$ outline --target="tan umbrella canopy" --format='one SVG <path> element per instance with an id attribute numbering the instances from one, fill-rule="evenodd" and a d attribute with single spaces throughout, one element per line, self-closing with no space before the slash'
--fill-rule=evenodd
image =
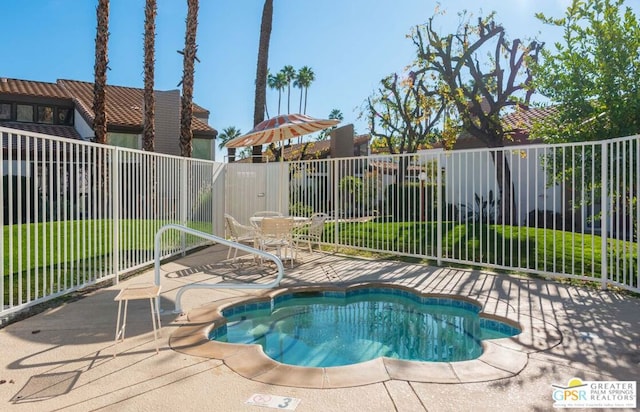
<path id="1" fill-rule="evenodd" d="M 255 146 L 273 143 L 285 140 L 319 131 L 335 125 L 339 123 L 339 119 L 318 119 L 302 114 L 284 114 L 268 119 L 258 124 L 248 133 L 231 140 L 226 143 L 225 147 L 234 148 L 249 146 Z"/>
<path id="2" fill-rule="evenodd" d="M 246 134 L 233 139 L 226 143 L 225 147 L 235 148 L 249 146 L 255 146 L 279 142 L 296 137 L 308 134 L 328 128 L 339 123 L 339 119 L 318 119 L 302 114 L 286 114 L 274 117 L 261 122 Z M 278 184 L 278 209 L 282 211 L 282 185 Z M 283 168 L 283 159 L 280 155 L 280 179 L 282 182 Z"/>

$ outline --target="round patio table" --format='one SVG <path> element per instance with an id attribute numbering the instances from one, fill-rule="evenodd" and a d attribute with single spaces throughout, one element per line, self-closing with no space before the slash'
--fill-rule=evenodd
<path id="1" fill-rule="evenodd" d="M 293 219 L 294 226 L 300 226 L 306 224 L 310 222 L 310 218 L 306 217 L 296 216 L 281 216 L 277 217 L 266 217 L 267 218 L 282 218 Z M 261 216 L 252 216 L 249 220 L 252 225 L 259 229 L 262 221 L 265 217 Z"/>

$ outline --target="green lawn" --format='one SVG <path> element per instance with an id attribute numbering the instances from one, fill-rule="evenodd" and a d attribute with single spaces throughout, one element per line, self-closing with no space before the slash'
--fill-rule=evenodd
<path id="1" fill-rule="evenodd" d="M 474 263 L 495 265 L 599 278 L 601 271 L 601 236 L 582 234 L 558 230 L 514 226 L 457 224 L 446 221 L 443 225 L 442 257 Z M 338 239 L 342 245 L 365 249 L 386 251 L 397 250 L 400 254 L 419 256 L 436 256 L 436 224 L 431 222 L 396 222 L 390 223 L 364 222 L 345 222 L 338 225 Z M 637 273 L 638 244 L 633 242 L 608 239 L 608 249 L 609 273 L 623 266 L 622 262 L 626 262 L 625 270 L 629 273 Z M 332 242 L 335 235 L 335 226 L 328 223 L 324 236 L 325 241 Z"/>
<path id="2" fill-rule="evenodd" d="M 26 299 L 28 294 L 31 299 L 89 282 L 105 274 L 112 273 L 113 231 L 113 224 L 111 220 L 84 220 L 3 226 L 3 272 L 5 279 L 4 295 L 5 303 L 11 295 L 15 302 L 19 300 L 18 290 L 23 290 L 22 299 Z M 119 221 L 119 244 L 121 267 L 141 258 L 148 260 L 153 258 L 154 238 L 158 229 L 169 222 L 146 220 L 124 219 Z M 163 235 L 162 242 L 163 248 L 176 247 L 181 243 L 180 235 L 170 231 Z M 195 222 L 189 227 L 211 233 L 210 224 Z M 191 243 L 191 236 L 187 235 L 187 244 Z"/>
<path id="3" fill-rule="evenodd" d="M 10 295 L 14 303 L 19 300 L 18 290 L 23 290 L 21 299 L 26 299 L 27 293 L 31 299 L 86 283 L 112 271 L 113 229 L 111 220 L 84 220 L 8 226 L 3 227 L 3 271 L 5 278 L 4 298 L 6 303 Z M 483 265 L 494 265 L 599 278 L 601 271 L 601 237 L 557 230 L 498 225 L 460 224 L 445 221 L 442 240 L 443 258 Z M 417 257 L 436 257 L 436 224 L 429 222 L 340 222 L 338 226 L 338 241 L 342 245 L 363 250 L 379 251 Z M 147 261 L 153 258 L 154 237 L 157 230 L 170 221 L 120 220 L 119 241 L 121 266 L 125 267 L 142 258 Z M 609 272 L 614 274 L 622 268 L 628 273 L 637 273 L 637 243 L 608 239 Z M 176 232 L 170 231 L 163 236 L 163 248 L 180 245 L 181 238 Z M 327 224 L 324 234 L 324 241 L 333 243 L 336 228 L 335 224 Z M 196 222 L 189 227 L 211 233 L 211 224 Z M 188 235 L 187 244 L 192 242 Z"/>

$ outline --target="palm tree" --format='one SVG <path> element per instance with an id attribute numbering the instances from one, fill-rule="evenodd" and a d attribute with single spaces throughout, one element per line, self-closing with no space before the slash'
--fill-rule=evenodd
<path id="1" fill-rule="evenodd" d="M 318 135 L 316 139 L 318 141 L 326 140 L 329 136 L 331 131 L 337 128 L 337 126 L 333 126 L 329 128 L 321 131 Z M 342 113 L 339 109 L 333 109 L 330 113 L 328 117 L 330 119 L 337 119 L 341 121 L 345 119 Z"/>
<path id="2" fill-rule="evenodd" d="M 143 138 L 143 150 L 148 151 L 154 151 L 155 123 L 154 115 L 155 109 L 154 80 L 155 48 L 155 20 L 157 13 L 157 4 L 156 0 L 146 0 L 145 11 L 144 55 L 144 115 Z"/>
<path id="3" fill-rule="evenodd" d="M 106 97 L 106 88 L 108 61 L 107 55 L 109 34 L 108 30 L 109 14 L 109 0 L 99 0 L 96 12 L 97 16 L 97 29 L 95 43 L 94 83 L 93 110 L 94 116 L 93 127 L 96 143 L 106 144 L 107 140 Z"/>
<path id="4" fill-rule="evenodd" d="M 328 118 L 331 119 L 336 119 L 341 121 L 344 120 L 344 117 L 342 113 L 339 109 L 333 109 L 330 113 Z"/>
<path id="5" fill-rule="evenodd" d="M 307 99 L 308 89 L 311 84 L 315 79 L 315 75 L 312 69 L 307 66 L 303 66 L 298 72 L 296 80 L 294 84 L 295 85 L 300 88 L 300 113 L 306 114 Z M 304 91 L 304 111 L 303 108 L 302 102 L 303 100 L 303 89 Z"/>
<path id="6" fill-rule="evenodd" d="M 278 90 L 278 110 L 277 114 L 280 115 L 281 111 L 280 112 L 281 102 L 281 95 L 286 85 L 286 78 L 284 73 L 280 72 L 274 75 L 269 75 L 268 82 L 269 88 Z"/>
<path id="7" fill-rule="evenodd" d="M 262 16 L 261 23 L 259 44 L 256 73 L 256 83 L 254 107 L 254 126 L 263 121 L 266 104 L 266 96 L 268 59 L 270 38 L 272 26 L 273 8 L 273 0 L 265 0 Z M 257 145 L 252 147 L 253 162 L 259 163 L 262 162 L 262 145 Z"/>
<path id="8" fill-rule="evenodd" d="M 304 79 L 301 75 L 301 71 L 298 71 L 298 73 L 294 79 L 293 84 L 293 86 L 300 89 L 300 100 L 298 113 L 302 113 L 302 109 L 303 93 L 304 88 L 303 83 Z"/>
<path id="9" fill-rule="evenodd" d="M 181 155 L 185 157 L 191 157 L 192 153 L 192 145 L 193 135 L 192 128 L 194 75 L 197 47 L 196 43 L 197 19 L 199 4 L 198 0 L 187 0 L 187 7 L 188 5 L 186 24 L 185 43 L 185 47 L 181 54 L 183 54 L 183 68 L 182 89 L 181 112 L 181 122 L 180 139 Z"/>
<path id="10" fill-rule="evenodd" d="M 293 80 L 296 76 L 296 70 L 291 65 L 287 65 L 281 70 L 281 74 L 282 72 L 286 78 L 286 82 L 288 94 L 287 99 L 287 109 L 289 115 L 291 113 L 290 108 L 290 94 L 291 84 Z"/>
<path id="11" fill-rule="evenodd" d="M 222 134 L 218 135 L 218 139 L 220 139 L 219 149 L 224 149 L 227 142 L 241 135 L 241 131 L 233 126 L 230 126 L 222 130 Z M 235 156 L 236 148 L 227 148 L 228 154 L 228 162 L 235 162 Z"/>

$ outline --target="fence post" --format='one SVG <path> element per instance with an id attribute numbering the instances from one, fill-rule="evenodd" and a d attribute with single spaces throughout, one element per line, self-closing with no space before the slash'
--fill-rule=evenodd
<path id="1" fill-rule="evenodd" d="M 333 195 L 333 203 L 334 225 L 334 251 L 338 251 L 339 237 L 339 223 L 338 225 L 339 217 L 339 186 L 340 180 L 339 161 L 336 159 L 330 159 L 333 163 L 334 167 L 334 172 Z"/>
<path id="2" fill-rule="evenodd" d="M 601 289 L 606 291 L 608 280 L 608 267 L 607 244 L 608 230 L 607 221 L 608 217 L 607 202 L 608 192 L 607 194 L 608 171 L 608 144 L 606 141 L 602 143 L 601 158 Z"/>
<path id="3" fill-rule="evenodd" d="M 180 213 L 179 211 L 181 225 L 188 227 L 187 222 L 188 217 L 187 210 L 188 205 L 187 201 L 188 193 L 188 166 L 189 168 L 188 158 L 184 157 L 181 160 L 181 172 L 180 174 L 181 178 L 180 197 Z M 186 256 L 186 234 L 183 232 L 181 232 L 181 240 L 182 256 Z"/>
<path id="4" fill-rule="evenodd" d="M 112 263 L 114 271 L 114 284 L 119 284 L 119 216 L 120 212 L 119 208 L 120 204 L 119 195 L 120 182 L 119 171 L 119 149 L 116 147 L 112 149 L 111 173 L 111 177 L 109 180 L 111 184 L 111 190 L 112 230 L 112 238 L 113 242 L 112 246 L 113 250 L 112 255 Z"/>
<path id="5" fill-rule="evenodd" d="M 437 228 L 436 237 L 436 251 L 437 265 L 442 267 L 442 252 L 443 244 L 442 240 L 443 232 L 443 215 L 442 210 L 445 206 L 443 200 L 442 180 L 441 157 L 440 155 L 436 157 L 436 202 L 436 222 Z"/>
<path id="6" fill-rule="evenodd" d="M 0 214 L 0 227 L 3 230 L 0 230 L 0 246 L 1 244 L 3 249 L 0 255 L 0 268 L 3 268 L 4 273 L 4 246 L 5 242 L 4 235 L 4 210 L 3 210 Z M 4 161 L 0 161 L 0 193 L 3 199 L 3 209 L 4 209 L 4 200 L 5 196 L 4 191 Z M 5 308 L 6 304 L 4 294 L 4 290 L 6 290 L 5 282 L 6 276 L 0 276 L 0 288 L 3 292 L 0 296 L 0 308 Z M 0 138 L 4 137 L 5 132 L 0 131 Z M 7 135 L 8 145 L 11 141 L 11 136 Z M 0 319 L 0 325 L 2 325 L 4 321 Z M 11 231 L 9 231 L 7 236 L 11 236 Z M 9 274 L 9 278 L 11 278 L 13 274 Z M 12 201 L 9 194 L 9 201 Z M 8 158 L 10 164 L 10 154 Z M 8 259 L 12 258 L 9 254 Z M 2 311 L 0 309 L 0 314 Z"/>

